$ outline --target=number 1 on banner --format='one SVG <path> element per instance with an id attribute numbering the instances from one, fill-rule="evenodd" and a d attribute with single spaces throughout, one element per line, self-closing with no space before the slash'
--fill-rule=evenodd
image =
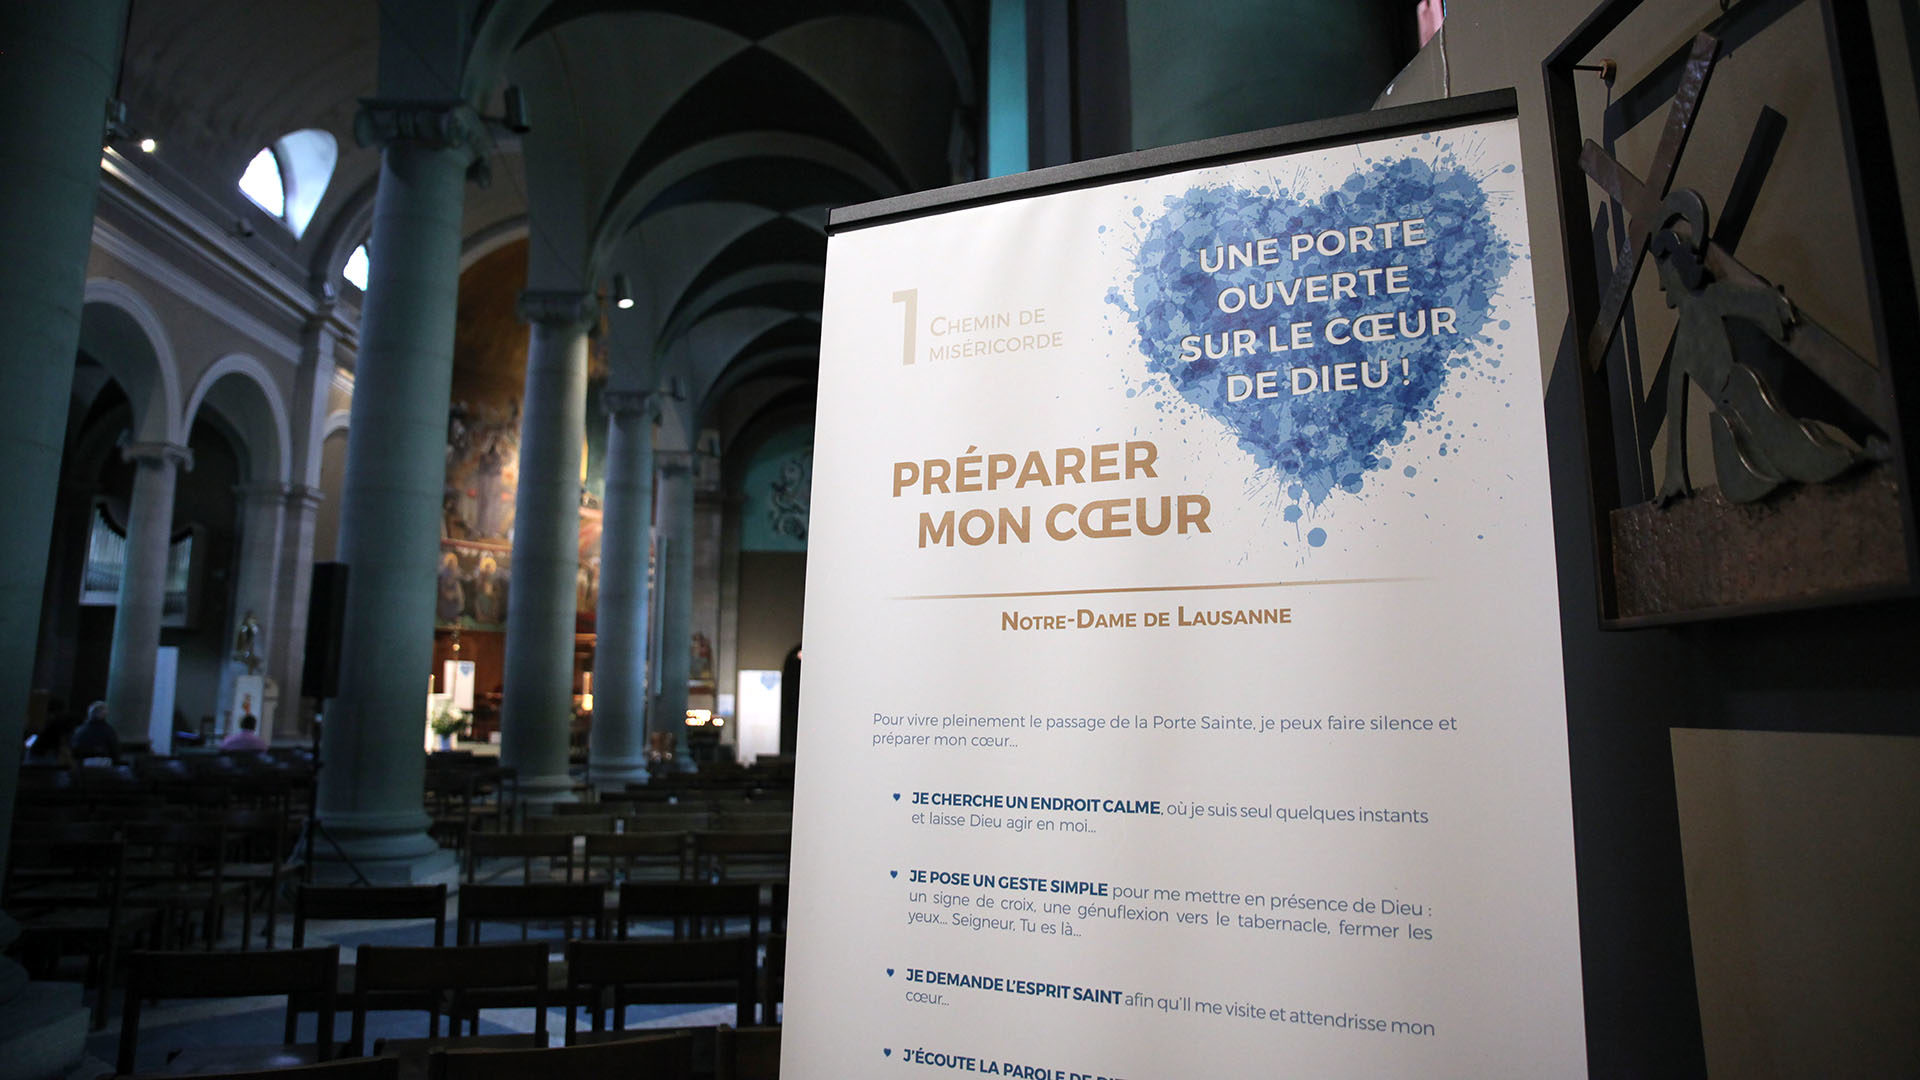
<path id="1" fill-rule="evenodd" d="M 895 291 L 892 295 L 892 302 L 904 304 L 903 348 L 902 354 L 904 366 L 914 364 L 917 311 L 917 288 Z"/>

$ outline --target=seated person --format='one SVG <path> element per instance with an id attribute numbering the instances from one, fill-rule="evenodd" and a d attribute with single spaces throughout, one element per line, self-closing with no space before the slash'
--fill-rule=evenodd
<path id="1" fill-rule="evenodd" d="M 258 719 L 250 713 L 243 713 L 238 722 L 238 727 L 224 738 L 219 746 L 222 751 L 266 751 L 269 744 L 257 734 Z"/>
<path id="2" fill-rule="evenodd" d="M 93 758 L 106 758 L 117 761 L 118 743 L 117 734 L 107 719 L 107 707 L 104 701 L 97 701 L 88 707 L 85 721 L 73 733 L 70 742 L 72 758 L 82 761 Z"/>

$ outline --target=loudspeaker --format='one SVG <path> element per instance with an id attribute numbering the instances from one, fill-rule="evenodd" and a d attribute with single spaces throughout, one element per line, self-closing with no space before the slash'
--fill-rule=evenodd
<path id="1" fill-rule="evenodd" d="M 348 565 L 340 562 L 324 562 L 313 565 L 301 692 L 302 696 L 324 700 L 337 696 L 341 649 L 341 640 L 347 597 Z"/>

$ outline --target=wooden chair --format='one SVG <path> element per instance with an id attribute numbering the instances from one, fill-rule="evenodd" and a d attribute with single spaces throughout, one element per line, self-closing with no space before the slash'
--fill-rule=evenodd
<path id="1" fill-rule="evenodd" d="M 613 831 L 614 814 L 605 812 L 544 816 L 528 816 L 522 823 L 521 831 L 525 834 L 563 834 L 569 837 L 596 832 L 604 833 Z"/>
<path id="2" fill-rule="evenodd" d="M 435 885 L 366 887 L 302 885 L 295 893 L 294 906 L 293 947 L 303 947 L 308 920 L 313 919 L 356 921 L 384 921 L 422 919 L 433 920 L 433 945 L 442 946 L 445 938 L 447 885 Z"/>
<path id="3" fill-rule="evenodd" d="M 319 1005 L 316 1042 L 311 1046 L 200 1048 L 191 1051 L 191 1064 L 196 1071 L 244 1068 L 264 1068 L 326 1061 L 332 1058 L 338 960 L 338 947 L 245 952 L 132 952 L 129 957 L 116 1071 L 133 1074 L 137 1060 L 140 1015 L 143 1002 L 166 999 L 286 996 L 290 1014 L 295 995 L 312 995 Z M 170 1065 L 188 1064 L 170 1056 Z"/>
<path id="4" fill-rule="evenodd" d="M 188 916 L 199 913 L 206 950 L 212 951 L 221 935 L 227 906 L 237 902 L 242 910 L 242 951 L 250 946 L 249 886 L 227 878 L 228 836 L 224 822 L 209 822 L 136 822 L 125 825 L 131 860 L 138 858 L 135 852 L 145 853 L 142 861 L 131 861 L 126 901 L 130 906 L 154 908 L 160 913 L 164 930 L 177 924 L 184 942 Z"/>
<path id="5" fill-rule="evenodd" d="M 694 938 L 725 933 L 727 920 L 737 918 L 747 921 L 749 939 L 757 951 L 760 931 L 759 885 L 753 884 L 650 883 L 627 882 L 621 886 L 615 915 L 618 939 L 628 939 L 629 924 L 635 919 L 673 919 L 675 938 Z"/>
<path id="6" fill-rule="evenodd" d="M 559 864 L 561 881 L 572 881 L 574 842 L 572 833 L 474 833 L 468 839 L 465 881 L 470 884 L 474 882 L 482 858 L 517 858 L 521 859 L 522 883 L 534 883 L 533 867 L 535 858 L 548 859 L 546 879 L 551 879 L 554 867 Z"/>
<path id="7" fill-rule="evenodd" d="M 472 1021 L 469 1031 L 477 1032 L 477 1009 L 468 1005 L 473 991 L 508 989 L 519 991 L 532 1003 L 536 1031 L 530 1035 L 488 1036 L 489 1045 L 546 1046 L 547 1037 L 546 991 L 549 965 L 545 942 L 440 947 L 362 946 L 357 950 L 356 979 L 352 1023 L 348 1041 L 352 1054 L 362 1053 L 366 1037 L 366 1016 L 369 1011 L 422 1011 L 428 1013 L 427 1038 L 412 1040 L 382 1040 L 374 1052 L 417 1058 L 459 1036 L 460 1018 L 465 1014 Z M 448 1035 L 440 1035 L 440 1015 L 449 1015 Z"/>
<path id="8" fill-rule="evenodd" d="M 670 804 L 678 797 L 677 793 L 658 786 L 646 784 L 628 784 L 623 792 L 602 792 L 599 797 L 601 804 L 655 805 Z"/>
<path id="9" fill-rule="evenodd" d="M 263 933 L 265 947 L 272 948 L 276 940 L 279 899 L 283 884 L 296 878 L 302 869 L 288 858 L 294 851 L 296 834 L 291 831 L 288 809 L 283 800 L 274 806 L 228 810 L 223 817 L 229 840 L 239 846 L 240 861 L 228 860 L 224 868 L 225 877 L 248 888 L 250 913 L 253 905 L 253 894 L 256 889 L 264 902 L 266 923 Z"/>
<path id="10" fill-rule="evenodd" d="M 6 907 L 21 926 L 18 948 L 26 958 L 82 952 L 88 960 L 85 983 L 97 991 L 91 1014 L 92 1030 L 104 1028 L 119 956 L 126 945 L 153 935 L 158 919 L 151 909 L 130 911 L 125 907 L 126 849 L 116 824 L 45 822 L 15 831 L 4 896 Z"/>
<path id="11" fill-rule="evenodd" d="M 577 1005 L 589 1009 L 592 1031 L 608 1030 L 601 1010 L 611 1007 L 611 1030 L 624 1030 L 626 1008 L 638 1004 L 707 1004 L 733 1002 L 738 1025 L 752 1024 L 755 1004 L 756 958 L 754 944 L 744 936 L 690 941 L 569 941 L 567 971 L 569 994 L 566 1028 L 568 1043 L 575 1041 Z"/>
<path id="12" fill-rule="evenodd" d="M 429 831 L 438 838 L 452 840 L 454 847 L 463 849 L 469 838 L 483 831 L 511 832 L 518 820 L 517 773 L 514 769 L 480 761 L 468 753 L 431 754 L 426 769 L 425 794 L 428 811 L 434 820 Z"/>
<path id="13" fill-rule="evenodd" d="M 713 816 L 704 804 L 693 806 L 682 804 L 638 805 L 629 807 L 622 815 L 625 833 L 661 833 L 686 834 L 711 828 Z M 609 832 L 614 831 L 610 828 L 596 831 Z"/>
<path id="14" fill-rule="evenodd" d="M 686 879 L 691 863 L 686 835 L 674 833 L 651 833 L 601 834 L 587 834 L 584 845 L 584 881 L 616 884 L 630 878 L 676 881 Z M 605 861 L 596 869 L 596 859 Z"/>
<path id="15" fill-rule="evenodd" d="M 564 922 L 564 937 L 574 939 L 577 924 L 587 936 L 597 938 L 604 936 L 606 914 L 604 890 L 598 884 L 487 885 L 464 886 L 458 898 L 457 939 L 461 945 L 477 944 L 483 922 L 519 922 L 524 942 L 530 920 Z M 536 1007 L 537 1000 L 520 988 L 482 990 L 468 995 L 468 1009 L 516 1007 Z M 547 999 L 564 999 L 569 989 L 564 963 L 554 963 L 549 965 L 542 993 Z"/>
<path id="16" fill-rule="evenodd" d="M 704 881 L 725 881 L 730 878 L 752 880 L 783 880 L 788 876 L 791 846 L 791 832 L 708 831 L 694 833 L 695 878 Z"/>
<path id="17" fill-rule="evenodd" d="M 482 922 L 518 921 L 525 941 L 528 922 L 534 920 L 565 921 L 565 937 L 573 938 L 575 919 L 585 924 L 591 937 L 603 937 L 606 909 L 603 888 L 596 884 L 537 883 L 517 885 L 467 885 L 459 892 L 456 939 L 462 945 L 477 943 Z"/>
<path id="18" fill-rule="evenodd" d="M 718 1031 L 715 1080 L 779 1080 L 781 1028 L 777 1026 L 766 1026 L 735 1028 L 723 1026 Z"/>
<path id="19" fill-rule="evenodd" d="M 747 804 L 751 809 L 725 813 L 719 816 L 714 825 L 716 831 L 751 833 L 790 833 L 792 826 L 791 810 L 782 811 L 758 809 L 759 804 Z"/>
<path id="20" fill-rule="evenodd" d="M 432 944 L 437 947 L 445 944 L 447 887 L 443 885 L 361 887 L 301 885 L 294 896 L 292 948 L 303 948 L 309 919 L 352 921 L 432 920 Z M 297 995 L 290 1004 L 284 1039 L 293 1042 L 297 1014 L 316 1010 L 318 1000 Z M 337 999 L 351 1001 L 355 990 L 355 964 L 341 964 L 338 972 Z M 377 1010 L 386 1007 L 376 998 L 371 1007 Z M 394 1008 L 407 1008 L 404 997 Z"/>
<path id="21" fill-rule="evenodd" d="M 557 1077 L 594 1078 L 643 1077 L 647 1080 L 692 1080 L 693 1037 L 680 1032 L 575 1046 L 527 1050 L 448 1050 L 432 1055 L 428 1072 L 429 1080 L 553 1080 Z"/>

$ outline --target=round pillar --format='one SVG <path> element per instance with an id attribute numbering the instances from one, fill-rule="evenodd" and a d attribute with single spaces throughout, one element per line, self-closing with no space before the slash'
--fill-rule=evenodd
<path id="1" fill-rule="evenodd" d="M 663 548 L 659 579 L 662 609 L 660 657 L 661 687 L 655 711 L 654 732 L 669 736 L 679 768 L 691 770 L 692 766 L 687 746 L 685 723 L 691 662 L 694 516 L 694 454 L 686 450 L 658 454 L 659 514 Z"/>
<path id="2" fill-rule="evenodd" d="M 15 3 L 0 5 L 0 101 L 9 119 L 6 137 L 0 143 L 0 236 L 8 257 L 0 261 L 0 323 L 10 328 L 0 359 L 0 399 L 8 405 L 8 422 L 0 426 L 0 505 L 7 507 L 7 527 L 0 530 L 0 777 L 13 778 L 19 766 L 67 417 L 97 188 L 105 106 L 114 81 L 127 0 L 72 0 L 56 4 Z M 6 866 L 16 784 L 0 784 L 0 874 Z M 26 980 L 20 967 L 0 957 L 0 1003 L 15 997 Z M 0 915 L 0 949 L 12 941 L 4 915 Z"/>
<path id="3" fill-rule="evenodd" d="M 590 735 L 589 778 L 599 789 L 618 790 L 629 782 L 644 782 L 648 779 L 646 733 L 646 667 L 649 602 L 647 578 L 653 491 L 653 430 L 659 413 L 650 393 L 611 390 L 602 397 L 609 418 L 594 670 L 594 718 Z"/>
<path id="4" fill-rule="evenodd" d="M 339 556 L 349 566 L 338 696 L 324 705 L 319 814 L 332 836 L 363 871 L 377 879 L 410 880 L 451 866 L 453 857 L 429 839 L 423 807 L 425 699 L 428 691 L 459 265 L 464 180 L 486 136 L 477 115 L 465 104 L 369 100 L 355 122 L 361 143 L 383 146 L 369 250 L 372 262 L 362 319 L 343 498 Z"/>
<path id="5" fill-rule="evenodd" d="M 135 466 L 127 523 L 124 569 L 114 618 L 106 695 L 107 719 L 121 736 L 139 739 L 148 737 L 154 708 L 154 686 L 166 587 L 177 469 L 193 467 L 190 449 L 170 443 L 137 443 L 123 447 L 123 456 Z"/>
<path id="6" fill-rule="evenodd" d="M 598 314 L 596 297 L 578 292 L 526 292 L 519 309 L 532 328 L 521 421 L 519 471 L 513 539 L 501 726 L 503 763 L 518 769 L 521 797 L 534 804 L 573 800 L 569 758 L 577 600 L 580 453 L 584 432 L 587 332 Z"/>

